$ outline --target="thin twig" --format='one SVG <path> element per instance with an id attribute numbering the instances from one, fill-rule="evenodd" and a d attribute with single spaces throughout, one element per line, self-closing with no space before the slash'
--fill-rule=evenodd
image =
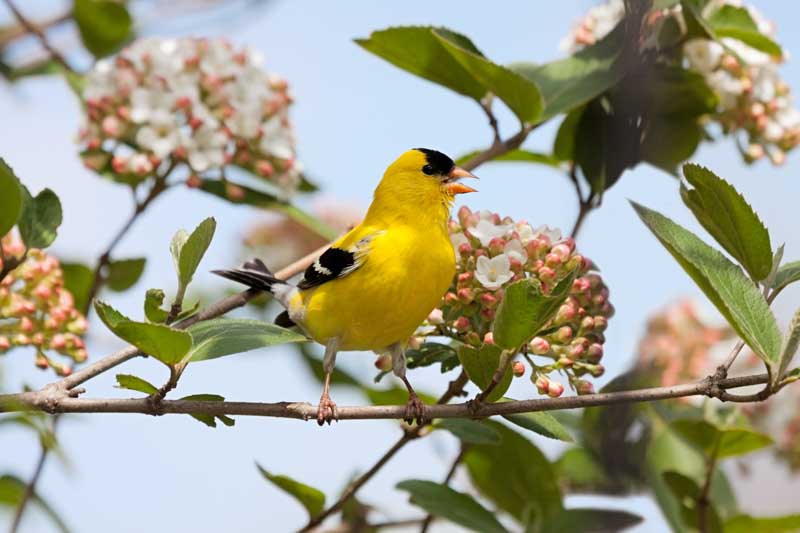
<path id="1" fill-rule="evenodd" d="M 91 304 L 104 282 L 104 269 L 110 265 L 111 261 L 111 255 L 120 242 L 127 234 L 137 220 L 152 203 L 157 198 L 168 188 L 166 180 L 174 167 L 174 162 L 163 174 L 157 178 L 147 195 L 141 202 L 135 200 L 134 209 L 132 213 L 128 219 L 111 240 L 104 251 L 100 256 L 93 275 L 93 280 L 85 306 L 82 313 L 87 314 L 91 308 Z"/>
<path id="2" fill-rule="evenodd" d="M 717 438 L 712 451 L 707 460 L 705 480 L 700 493 L 697 499 L 697 510 L 698 528 L 700 533 L 708 533 L 709 529 L 709 523 L 710 495 L 712 484 L 717 462 L 720 443 L 720 439 Z"/>
<path id="3" fill-rule="evenodd" d="M 40 454 L 32 476 L 25 488 L 16 509 L 9 531 L 9 533 L 17 533 L 24 513 L 28 504 L 33 498 L 35 494 L 37 484 L 43 472 L 43 469 L 51 448 L 47 444 L 43 438 L 40 438 Z M 58 416 L 52 418 L 49 431 L 54 434 L 58 418 Z"/>
<path id="4" fill-rule="evenodd" d="M 462 444 L 459 453 L 453 461 L 450 468 L 443 481 L 443 485 L 449 485 L 453 478 L 459 466 L 463 460 L 469 448 L 468 444 Z M 434 518 L 434 515 L 428 514 L 423 521 L 420 529 L 420 533 L 427 533 L 428 530 Z"/>
<path id="5" fill-rule="evenodd" d="M 37 38 L 41 45 L 50 55 L 58 63 L 67 71 L 72 73 L 76 72 L 69 64 L 61 53 L 51 45 L 42 29 L 30 21 L 21 13 L 12 0 L 5 0 L 6 5 L 18 21 L 26 30 Z"/>
<path id="6" fill-rule="evenodd" d="M 486 115 L 493 133 L 493 142 L 497 143 L 501 142 L 501 139 L 499 130 L 498 121 L 492 110 L 492 100 L 491 100 L 485 98 L 480 101 L 480 106 Z"/>
<path id="7" fill-rule="evenodd" d="M 468 161 L 461 165 L 466 170 L 473 170 L 482 164 L 507 153 L 517 148 L 526 140 L 528 136 L 539 124 L 536 125 L 526 124 L 514 135 L 504 141 L 496 141 L 487 149 L 476 155 Z"/>

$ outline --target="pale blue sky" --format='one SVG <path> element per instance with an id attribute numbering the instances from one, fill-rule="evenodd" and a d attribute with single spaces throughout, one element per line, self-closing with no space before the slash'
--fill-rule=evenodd
<path id="1" fill-rule="evenodd" d="M 191 28 L 191 35 L 222 35 L 262 51 L 268 68 L 287 76 L 297 100 L 292 113 L 298 134 L 300 157 L 328 195 L 366 206 L 382 169 L 407 147 L 430 146 L 455 156 L 488 143 L 491 137 L 482 112 L 473 102 L 400 71 L 357 47 L 351 40 L 392 24 L 442 24 L 469 35 L 488 56 L 499 62 L 550 60 L 559 56 L 558 43 L 573 21 L 593 3 L 576 0 L 553 2 L 473 2 L 407 0 L 403 2 L 316 2 L 283 0 L 223 27 L 211 20 Z M 323 428 L 295 421 L 238 418 L 236 427 L 211 430 L 187 417 L 154 418 L 131 415 L 91 415 L 66 418 L 59 436 L 73 463 L 67 468 L 51 461 L 42 488 L 76 531 L 95 533 L 153 531 L 284 531 L 303 524 L 303 510 L 259 477 L 252 461 L 322 488 L 331 499 L 353 474 L 368 467 L 399 436 L 396 424 L 388 422 L 350 422 Z M 96 177 L 81 166 L 74 143 L 80 110 L 65 86 L 53 77 L 0 87 L 0 152 L 32 189 L 50 186 L 62 199 L 66 218 L 54 251 L 65 259 L 95 258 L 130 208 L 127 190 Z M 626 201 L 630 198 L 659 210 L 694 229 L 672 178 L 644 166 L 626 176 L 605 198 L 603 209 L 591 217 L 579 240 L 579 248 L 601 266 L 617 312 L 609 328 L 605 362 L 610 378 L 627 367 L 647 315 L 681 295 L 700 295 L 690 280 L 643 227 Z M 178 189 L 156 203 L 119 247 L 120 256 L 148 255 L 148 268 L 142 280 L 127 295 L 105 295 L 124 312 L 138 317 L 146 288 L 173 286 L 168 244 L 175 229 L 194 226 L 207 215 L 218 217 L 218 233 L 201 270 L 227 266 L 238 260 L 240 237 L 258 214 L 247 208 L 236 208 L 195 192 Z M 176 394 L 219 393 L 230 399 L 259 401 L 316 400 L 320 390 L 290 349 L 277 348 L 193 366 L 186 373 Z M 470 206 L 569 229 L 576 214 L 572 187 L 562 175 L 544 167 L 493 164 L 480 168 L 480 193 L 468 199 Z M 800 196 L 797 156 L 791 154 L 785 167 L 775 169 L 766 163 L 744 168 L 730 141 L 703 147 L 694 159 L 731 180 L 755 206 L 771 230 L 774 243 L 786 242 L 786 258 L 800 258 L 796 205 Z M 456 445 L 449 436 L 436 436 L 409 446 L 364 490 L 363 499 L 391 510 L 391 519 L 411 515 L 404 494 L 392 490 L 396 482 L 408 477 L 441 479 Z M 38 450 L 30 435 L 4 430 L 0 435 L 0 473 L 9 470 L 27 478 Z M 53 377 L 34 370 L 29 354 L 18 351 L 3 358 L 5 388 L 18 389 L 24 382 L 39 387 Z M 796 3 L 773 0 L 756 3 L 767 16 L 779 22 L 779 38 L 791 55 L 800 49 L 800 36 L 783 28 L 781 22 L 798 19 Z M 643 498 L 611 500 L 609 505 L 645 514 L 649 520 L 639 531 L 661 532 L 665 528 L 653 505 Z M 373 371 L 371 355 L 343 354 L 339 364 L 368 381 Z M 748 494 L 755 508 L 776 511 L 799 510 L 753 486 Z M 94 359 L 121 346 L 95 322 L 89 352 Z M 120 369 L 159 382 L 167 377 L 159 364 L 141 359 Z M 113 371 L 89 383 L 88 396 L 127 396 L 113 387 Z M 445 387 L 446 379 L 434 371 L 412 371 L 411 379 L 432 392 Z M 799 299 L 795 288 L 781 296 L 775 307 L 783 325 Z M 539 129 L 525 146 L 546 150 L 553 140 L 553 124 Z M 782 72 L 792 87 L 800 87 L 800 66 L 790 60 Z M 340 406 L 364 402 L 359 396 L 344 390 L 333 393 Z M 46 523 L 30 515 L 22 531 L 43 531 Z M 534 394 L 525 379 L 511 390 L 515 398 Z M 512 133 L 515 121 L 502 111 L 502 131 Z M 222 282 L 200 273 L 200 282 L 220 287 Z M 550 454 L 558 450 L 550 441 L 535 439 Z M 0 21 L 9 18 L 0 6 Z"/>

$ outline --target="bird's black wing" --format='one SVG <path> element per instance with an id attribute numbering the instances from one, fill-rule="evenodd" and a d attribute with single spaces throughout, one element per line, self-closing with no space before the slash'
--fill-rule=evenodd
<path id="1" fill-rule="evenodd" d="M 333 280 L 341 278 L 351 273 L 360 267 L 366 259 L 370 241 L 379 233 L 375 233 L 360 240 L 350 248 L 346 250 L 341 248 L 332 247 L 327 250 L 311 265 L 305 270 L 303 279 L 296 285 L 300 289 L 309 289 Z"/>

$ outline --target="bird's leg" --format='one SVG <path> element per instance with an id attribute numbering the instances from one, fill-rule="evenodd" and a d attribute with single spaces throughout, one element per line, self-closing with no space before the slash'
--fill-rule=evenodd
<path id="1" fill-rule="evenodd" d="M 404 414 L 404 420 L 410 424 L 416 418 L 418 425 L 422 425 L 425 421 L 426 417 L 426 412 L 425 405 L 416 393 L 406 376 L 406 361 L 404 348 L 399 342 L 390 347 L 390 352 L 392 357 L 393 369 L 393 373 L 403 381 L 409 393 L 409 397 Z"/>
<path id="2" fill-rule="evenodd" d="M 327 421 L 329 425 L 332 420 L 338 420 L 338 413 L 336 404 L 331 399 L 329 393 L 331 375 L 335 365 L 338 346 L 338 339 L 334 338 L 327 341 L 323 362 L 323 369 L 325 373 L 325 380 L 322 394 L 318 405 L 317 418 L 318 423 L 321 427 Z"/>

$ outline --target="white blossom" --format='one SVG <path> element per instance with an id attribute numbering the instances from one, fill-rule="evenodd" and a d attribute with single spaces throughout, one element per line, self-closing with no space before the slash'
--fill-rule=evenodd
<path id="1" fill-rule="evenodd" d="M 504 248 L 504 254 L 508 256 L 511 259 L 513 259 L 521 263 L 525 263 L 527 261 L 528 257 L 527 253 L 524 248 L 521 241 L 518 239 L 512 239 L 507 242 Z"/>
<path id="2" fill-rule="evenodd" d="M 690 68 L 702 74 L 708 74 L 717 68 L 724 52 L 724 47 L 715 41 L 704 39 L 692 39 L 685 44 L 683 49 L 685 57 L 687 58 Z"/>
<path id="3" fill-rule="evenodd" d="M 471 235 L 479 240 L 483 246 L 487 246 L 492 239 L 505 236 L 508 234 L 512 227 L 511 225 L 499 224 L 495 224 L 490 220 L 485 218 L 481 218 L 474 227 L 468 228 L 468 231 Z"/>
<path id="4" fill-rule="evenodd" d="M 475 277 L 485 288 L 494 290 L 499 288 L 513 278 L 513 274 L 510 269 L 510 261 L 508 256 L 503 253 L 490 259 L 486 255 L 478 257 L 476 265 Z"/>

